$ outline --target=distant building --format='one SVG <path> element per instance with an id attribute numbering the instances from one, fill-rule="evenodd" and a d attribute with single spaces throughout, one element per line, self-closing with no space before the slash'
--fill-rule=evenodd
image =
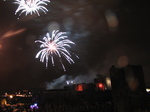
<path id="1" fill-rule="evenodd" d="M 94 83 L 96 86 L 96 90 L 98 91 L 101 90 L 99 91 L 111 90 L 111 81 L 110 77 L 99 74 L 97 74 L 95 80 L 94 78 Z"/>
<path id="2" fill-rule="evenodd" d="M 100 111 L 105 112 L 111 112 L 112 108 L 112 95 L 110 90 L 106 89 L 107 85 L 105 82 L 106 77 L 105 77 L 101 75 L 96 75 L 98 76 L 94 79 L 94 83 L 90 83 L 86 84 L 86 83 L 73 84 L 69 84 L 64 87 L 64 89 L 54 89 L 42 91 L 37 91 L 37 92 L 34 96 L 33 94 L 33 99 L 35 99 L 34 103 L 35 102 L 37 102 L 39 109 L 46 111 L 68 112 L 72 111 L 75 112 L 88 112 L 86 111 L 96 112 Z"/>
<path id="3" fill-rule="evenodd" d="M 145 82 L 142 67 L 141 65 L 128 65 L 128 66 L 121 68 L 117 68 L 114 66 L 111 67 L 110 71 L 111 81 L 113 100 L 115 112 L 134 112 L 138 109 L 141 109 L 146 108 L 146 104 L 147 105 L 145 100 L 146 90 Z"/>
<path id="4" fill-rule="evenodd" d="M 46 111 L 50 112 L 48 111 L 65 112 L 71 112 L 69 111 L 78 112 L 88 112 L 86 111 L 96 112 L 100 111 L 100 110 L 104 112 L 111 112 L 112 108 L 112 99 L 111 92 L 109 91 L 95 91 L 83 90 L 82 87 L 81 88 L 79 87 L 80 89 L 75 90 L 63 89 L 56 89 L 50 90 L 40 91 L 35 95 L 39 95 L 34 97 L 36 98 L 35 100 L 37 103 L 40 109 L 45 112 Z M 87 85 L 84 85 L 83 83 L 83 87 Z M 77 87 L 80 85 L 76 86 Z"/>

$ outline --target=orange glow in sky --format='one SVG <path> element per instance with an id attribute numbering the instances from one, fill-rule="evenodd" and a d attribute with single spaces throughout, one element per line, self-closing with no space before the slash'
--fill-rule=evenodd
<path id="1" fill-rule="evenodd" d="M 23 28 L 22 29 L 16 30 L 17 31 L 11 30 L 7 31 L 2 37 L 3 38 L 5 38 L 13 36 L 21 33 L 25 31 L 27 29 Z"/>

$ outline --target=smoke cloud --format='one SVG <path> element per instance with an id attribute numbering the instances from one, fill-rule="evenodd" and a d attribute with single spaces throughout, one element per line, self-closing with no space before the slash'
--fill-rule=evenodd
<path id="1" fill-rule="evenodd" d="M 49 83 L 50 82 L 46 82 L 46 88 L 47 90 L 52 89 L 61 89 L 65 86 L 65 82 L 67 79 L 67 75 L 62 75 L 62 76 L 58 78 L 53 80 L 53 81 Z"/>
<path id="2" fill-rule="evenodd" d="M 94 81 L 95 76 L 96 78 L 96 72 L 95 72 L 91 70 L 90 72 L 89 70 L 89 73 L 84 75 L 82 74 L 83 75 L 71 76 L 67 75 L 63 75 L 56 79 L 55 79 L 51 82 L 46 82 L 46 88 L 47 90 L 54 89 L 63 89 L 65 85 L 66 86 L 67 85 L 67 81 L 71 81 L 74 83 L 72 84 L 87 83 L 93 83 Z"/>

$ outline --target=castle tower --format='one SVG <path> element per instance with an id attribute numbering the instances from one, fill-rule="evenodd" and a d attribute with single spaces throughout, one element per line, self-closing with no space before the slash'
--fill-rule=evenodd
<path id="1" fill-rule="evenodd" d="M 128 65 L 128 66 L 121 68 L 117 68 L 114 66 L 111 67 L 110 72 L 111 82 L 113 98 L 114 107 L 114 111 L 117 112 L 133 112 L 140 108 L 144 108 L 145 104 L 144 97 L 146 93 L 146 88 L 145 83 L 144 76 L 143 72 L 142 67 L 141 65 Z"/>

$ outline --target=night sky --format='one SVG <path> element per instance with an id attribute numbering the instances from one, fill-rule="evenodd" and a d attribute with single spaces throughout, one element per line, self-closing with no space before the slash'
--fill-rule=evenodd
<path id="1" fill-rule="evenodd" d="M 140 2 L 133 0 L 64 0 L 53 0 L 45 7 L 50 11 L 46 14 L 40 11 L 40 17 L 35 14 L 25 16 L 25 14 L 19 15 L 19 13 L 15 15 L 16 10 L 18 5 L 13 3 L 14 0 L 0 0 L 0 90 L 11 90 L 24 89 L 41 88 L 45 87 L 45 84 L 50 82 L 57 78 L 61 77 L 63 75 L 67 75 L 67 77 L 76 78 L 77 76 L 81 76 L 85 82 L 92 81 L 96 74 L 99 73 L 103 75 L 109 76 L 109 70 L 113 64 L 117 67 L 122 67 L 128 64 L 135 65 L 142 65 L 144 73 L 145 81 L 147 86 L 150 86 L 150 43 L 149 39 L 150 35 L 150 28 L 148 3 L 144 2 L 145 1 Z M 41 40 L 44 35 L 48 32 L 50 32 L 53 30 L 58 30 L 62 32 L 67 32 L 67 35 L 70 40 L 76 43 L 76 45 L 73 45 L 70 51 L 78 55 L 80 59 L 78 59 L 73 56 L 72 57 L 75 62 L 76 63 L 71 65 L 64 59 L 62 59 L 67 71 L 63 71 L 62 67 L 61 67 L 57 58 L 56 59 L 56 66 L 52 66 L 51 62 L 49 62 L 49 66 L 46 70 L 45 63 L 40 63 L 39 59 L 35 59 L 35 55 L 40 49 L 38 44 L 33 41 L 37 40 Z"/>

